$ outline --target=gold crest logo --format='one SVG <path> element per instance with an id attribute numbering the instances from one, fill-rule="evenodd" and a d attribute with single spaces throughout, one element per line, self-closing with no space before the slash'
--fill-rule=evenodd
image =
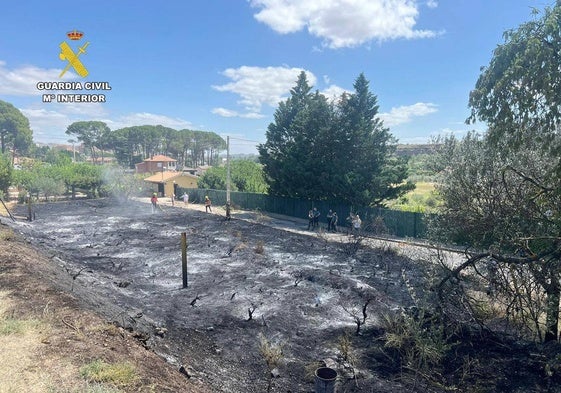
<path id="1" fill-rule="evenodd" d="M 86 53 L 86 49 L 90 42 L 86 42 L 83 46 L 79 47 L 77 53 L 75 53 L 65 40 L 59 46 L 61 50 L 59 57 L 62 61 L 67 61 L 68 63 L 59 76 L 60 79 L 71 67 L 76 71 L 76 73 L 83 78 L 88 75 L 88 71 L 79 58 L 81 55 Z M 67 36 L 72 40 L 79 40 L 83 37 L 84 33 L 76 30 L 67 33 Z"/>

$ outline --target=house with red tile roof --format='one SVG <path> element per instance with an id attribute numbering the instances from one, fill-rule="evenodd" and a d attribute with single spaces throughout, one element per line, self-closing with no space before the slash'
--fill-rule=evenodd
<path id="1" fill-rule="evenodd" d="M 170 171 L 177 171 L 177 160 L 171 158 L 163 155 L 155 155 L 148 159 L 146 159 L 142 162 L 135 165 L 135 169 L 136 173 L 152 173 Z"/>

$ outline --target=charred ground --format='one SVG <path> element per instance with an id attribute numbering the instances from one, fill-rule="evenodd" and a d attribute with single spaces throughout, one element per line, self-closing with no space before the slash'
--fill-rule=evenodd
<path id="1" fill-rule="evenodd" d="M 322 363 L 339 370 L 339 391 L 398 392 L 407 390 L 443 392 L 441 387 L 422 383 L 412 385 L 399 380 L 407 372 L 391 360 L 391 351 L 384 350 L 380 319 L 387 313 L 414 305 L 410 286 L 427 281 L 425 269 L 430 251 L 413 247 L 399 247 L 389 242 L 359 242 L 341 234 L 312 233 L 305 230 L 305 224 L 246 212 L 235 212 L 234 219 L 227 221 L 221 215 L 207 214 L 198 209 L 166 206 L 158 213 L 152 214 L 147 203 L 130 201 L 122 205 L 113 200 L 97 200 L 54 203 L 35 206 L 35 221 L 10 224 L 48 259 L 50 273 L 44 278 L 62 294 L 68 294 L 84 309 L 93 310 L 111 324 L 121 327 L 152 353 L 166 360 L 169 368 L 185 384 L 178 391 L 197 388 L 213 392 L 267 392 L 270 373 L 260 347 L 263 340 L 284 350 L 272 382 L 272 392 L 313 392 L 313 370 Z M 525 366 L 530 348 L 516 349 L 518 357 L 504 353 L 489 360 L 497 367 L 489 375 L 495 382 L 490 384 L 486 375 L 480 375 L 482 382 L 468 381 L 477 391 L 556 391 L 552 381 L 540 383 L 541 363 L 537 362 L 535 370 Z M 187 232 L 188 250 L 188 288 L 182 289 L 180 234 Z M 470 377 L 486 369 L 478 348 L 462 349 L 473 359 Z M 503 386 L 496 381 L 509 379 L 509 371 L 515 371 L 525 381 Z M 461 366 L 456 358 L 447 362 L 456 369 L 443 371 L 452 377 Z M 358 335 L 354 334 L 365 309 L 368 315 Z M 498 341 L 496 337 L 481 339 L 482 347 Z M 341 342 L 346 337 L 350 353 L 345 354 Z M 512 367 L 502 375 L 500 364 Z M 497 348 L 511 345 L 501 341 Z M 185 373 L 177 372 L 182 365 Z"/>

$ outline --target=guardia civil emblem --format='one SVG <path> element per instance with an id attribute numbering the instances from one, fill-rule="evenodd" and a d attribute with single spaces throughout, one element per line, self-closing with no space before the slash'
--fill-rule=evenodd
<path id="1" fill-rule="evenodd" d="M 81 55 L 86 53 L 86 49 L 90 42 L 86 42 L 83 46 L 78 47 L 77 51 L 75 53 L 70 45 L 64 40 L 60 45 L 61 52 L 58 57 L 63 61 L 67 61 L 67 64 L 59 76 L 60 78 L 72 67 L 78 75 L 83 78 L 88 75 L 88 71 L 82 62 L 80 58 Z M 71 41 L 77 41 L 81 40 L 84 34 L 83 32 L 74 30 L 67 33 L 67 35 Z"/>

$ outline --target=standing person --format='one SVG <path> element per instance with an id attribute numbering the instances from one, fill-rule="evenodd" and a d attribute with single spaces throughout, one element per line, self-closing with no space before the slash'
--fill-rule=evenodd
<path id="1" fill-rule="evenodd" d="M 172 206 L 174 206 L 175 196 L 176 195 L 172 193 L 171 198 L 171 202 Z"/>
<path id="2" fill-rule="evenodd" d="M 309 222 L 308 223 L 308 228 L 306 229 L 310 230 L 310 228 L 313 228 L 313 224 L 314 218 L 313 210 L 309 210 L 308 214 L 308 218 Z"/>
<path id="3" fill-rule="evenodd" d="M 328 227 L 328 229 L 326 230 L 331 231 L 332 229 L 332 221 L 333 213 L 331 209 L 330 209 L 326 216 Z"/>
<path id="4" fill-rule="evenodd" d="M 356 234 L 358 234 L 360 230 L 362 221 L 361 220 L 359 215 L 357 214 L 356 213 L 355 217 L 352 222 L 353 230 Z"/>
<path id="5" fill-rule="evenodd" d="M 355 217 L 354 213 L 350 212 L 348 217 L 346 219 L 347 230 L 347 234 L 351 233 L 353 230 L 353 223 L 355 219 Z"/>
<path id="6" fill-rule="evenodd" d="M 319 228 L 319 218 L 321 214 L 317 209 L 317 208 L 314 207 L 313 210 L 313 228 Z"/>
<path id="7" fill-rule="evenodd" d="M 337 225 L 338 221 L 338 217 L 336 212 L 333 212 L 331 220 L 331 228 L 334 232 L 338 232 Z"/>
<path id="8" fill-rule="evenodd" d="M 211 202 L 210 198 L 207 196 L 205 196 L 205 210 L 207 213 L 210 212 L 212 213 Z"/>
<path id="9" fill-rule="evenodd" d="M 151 198 L 152 212 L 153 213 L 155 213 L 157 210 L 157 206 L 158 200 L 156 192 L 155 194 L 154 192 Z"/>
<path id="10" fill-rule="evenodd" d="M 183 195 L 182 194 L 182 198 L 183 200 L 185 205 L 187 205 L 188 204 L 189 196 L 185 191 Z"/>

